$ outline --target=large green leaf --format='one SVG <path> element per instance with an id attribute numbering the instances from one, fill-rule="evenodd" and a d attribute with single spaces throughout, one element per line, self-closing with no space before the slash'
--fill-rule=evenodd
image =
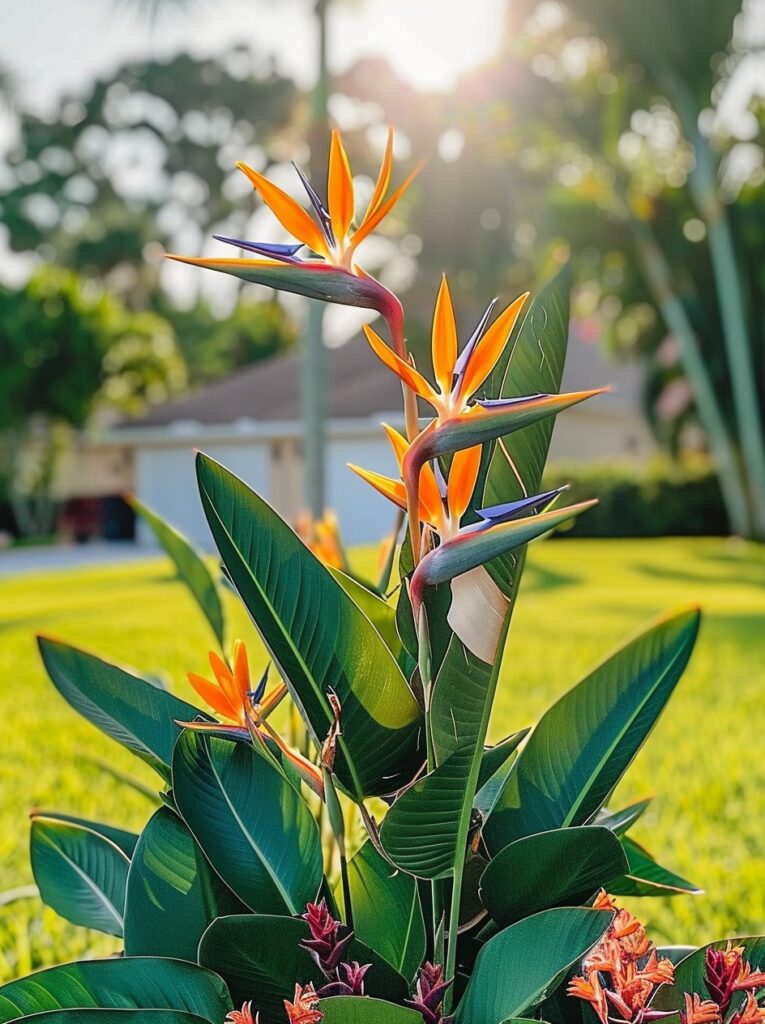
<path id="1" fill-rule="evenodd" d="M 529 733 L 531 729 L 525 728 L 510 735 L 495 745 L 485 748 L 481 760 L 481 765 L 477 782 L 478 789 L 482 788 L 511 762 L 520 745 Z"/>
<path id="2" fill-rule="evenodd" d="M 210 923 L 217 917 L 242 912 L 245 908 L 211 868 L 186 825 L 170 809 L 162 808 L 155 813 L 141 835 L 130 868 L 127 884 L 124 936 L 127 955 L 156 955 L 196 961 L 199 940 Z"/>
<path id="3" fill-rule="evenodd" d="M 634 841 L 626 837 L 621 842 L 628 861 L 628 870 L 622 877 L 610 883 L 609 890 L 613 895 L 642 896 L 667 896 L 679 894 L 699 895 L 702 891 L 697 886 L 656 862 L 646 850 Z"/>
<path id="4" fill-rule="evenodd" d="M 496 851 L 516 839 L 547 830 L 586 823 L 602 807 L 652 729 L 687 664 L 695 642 L 699 623 L 699 611 L 694 607 L 663 618 L 610 657 L 548 710 L 529 738 L 483 832 L 491 850 Z"/>
<path id="5" fill-rule="evenodd" d="M 647 797 L 630 805 L 616 812 L 612 812 L 605 808 L 598 812 L 593 823 L 606 827 L 613 831 L 617 836 L 622 837 L 645 812 L 652 802 L 652 797 Z"/>
<path id="6" fill-rule="evenodd" d="M 261 1024 L 284 1024 L 283 999 L 292 999 L 295 983 L 306 984 L 311 981 L 318 989 L 327 980 L 308 952 L 300 947 L 300 943 L 311 936 L 306 922 L 301 919 L 266 915 L 249 915 L 221 918 L 211 924 L 201 941 L 199 949 L 199 962 L 222 974 L 228 984 L 235 1003 L 253 999 L 253 1008 L 261 1011 Z M 373 964 L 365 977 L 365 989 L 369 994 L 403 1000 L 407 994 L 407 983 L 389 964 L 364 944 L 354 939 L 349 945 L 346 956 L 348 961 Z"/>
<path id="7" fill-rule="evenodd" d="M 563 978 L 568 970 L 581 959 L 599 939 L 614 916 L 610 913 L 582 908 L 549 909 L 511 925 L 488 941 L 478 955 L 473 972 L 455 1016 L 455 1024 L 501 1024 L 511 1018 L 520 1017 L 537 1007 Z"/>
<path id="8" fill-rule="evenodd" d="M 186 585 L 208 621 L 221 647 L 225 646 L 225 623 L 224 610 L 218 585 L 202 555 L 190 541 L 173 526 L 136 498 L 132 497 L 129 503 L 151 528 L 157 540 L 175 565 L 180 577 Z"/>
<path id="9" fill-rule="evenodd" d="M 341 783 L 356 799 L 390 792 L 413 777 L 419 762 L 420 710 L 395 659 L 378 632 L 359 607 L 272 508 L 232 474 L 202 454 L 197 458 L 197 473 L 204 511 L 224 562 L 296 702 L 300 706 L 318 745 L 324 741 L 334 719 L 326 694 L 333 689 L 342 704 L 342 728 L 335 771 Z"/>
<path id="10" fill-rule="evenodd" d="M 36 816 L 31 825 L 31 861 L 33 873 L 43 901 L 63 917 L 75 924 L 121 937 L 123 932 L 125 897 L 129 860 L 123 851 L 110 840 L 90 829 L 71 822 Z"/>
<path id="11" fill-rule="evenodd" d="M 754 971 L 765 970 L 765 935 L 716 941 L 693 952 L 678 963 L 675 969 L 674 985 L 662 986 L 657 992 L 651 1004 L 652 1009 L 671 1011 L 684 1009 L 684 993 L 698 993 L 703 999 L 711 997 L 705 981 L 705 958 L 708 949 L 724 950 L 729 942 L 735 947 L 740 946 L 744 948 L 743 959 L 748 962 Z"/>
<path id="12" fill-rule="evenodd" d="M 481 814 L 484 820 L 490 814 L 516 764 L 520 745 L 529 733 L 530 729 L 524 729 L 510 737 L 500 745 L 504 750 L 506 755 L 498 768 L 490 774 L 488 769 L 496 763 L 498 755 L 493 756 L 487 763 L 487 751 L 482 761 L 474 802 L 474 809 Z"/>
<path id="13" fill-rule="evenodd" d="M 411 1009 L 378 999 L 341 996 L 320 1000 L 320 1008 L 324 1015 L 323 1024 L 422 1024 L 422 1015 Z"/>
<path id="14" fill-rule="evenodd" d="M 107 662 L 92 654 L 58 641 L 40 636 L 39 645 L 44 665 L 54 685 L 72 707 L 111 738 L 129 748 L 167 780 L 174 744 L 182 730 L 176 723 L 200 717 L 207 721 L 213 720 L 192 705 L 179 699 L 129 670 Z"/>
<path id="15" fill-rule="evenodd" d="M 378 594 L 374 592 L 353 577 L 332 566 L 328 566 L 329 572 L 352 599 L 377 630 L 391 652 L 398 658 L 400 654 L 402 646 L 396 627 L 394 607 L 388 603 Z"/>
<path id="16" fill-rule="evenodd" d="M 396 801 L 385 817 L 380 832 L 380 840 L 387 854 L 396 866 L 420 878 L 435 879 L 445 877 L 451 873 L 459 856 L 464 858 L 464 850 L 459 850 L 461 814 L 465 801 L 465 789 L 474 752 L 472 747 L 463 747 L 456 751 L 433 771 L 419 780 Z"/>
<path id="17" fill-rule="evenodd" d="M 219 1024 L 231 1008 L 229 994 L 222 980 L 212 972 L 182 961 L 148 957 L 124 957 L 99 961 L 82 961 L 51 968 L 11 982 L 0 988 L 0 1024 L 7 1024 L 17 1018 L 50 1010 L 87 1008 L 152 1009 L 172 1009 L 195 1014 L 214 1024 Z"/>
<path id="18" fill-rule="evenodd" d="M 178 809 L 203 851 L 222 879 L 247 906 L 258 913 L 302 913 L 307 902 L 315 899 L 323 878 L 321 849 L 317 824 L 302 796 L 268 755 L 246 744 L 186 731 L 177 742 L 173 763 L 173 793 Z"/>
<path id="19" fill-rule="evenodd" d="M 627 869 L 627 859 L 618 838 L 608 829 L 600 827 L 577 827 L 550 831 L 526 837 L 508 845 L 492 859 L 481 878 L 481 899 L 498 925 L 504 926 L 549 907 L 584 903 L 601 887 L 606 887 L 610 881 L 623 875 Z"/>
<path id="20" fill-rule="evenodd" d="M 43 809 L 35 813 L 36 817 L 75 824 L 95 832 L 114 843 L 129 858 L 131 857 L 139 838 L 138 834 L 107 824 L 59 812 L 50 812 Z"/>
<path id="21" fill-rule="evenodd" d="M 300 942 L 310 936 L 305 921 L 290 917 L 257 914 L 222 917 L 212 923 L 202 937 L 199 947 L 199 962 L 220 974 L 225 979 L 236 1006 L 250 999 L 261 1015 L 261 1024 L 283 1024 L 284 1016 L 283 1000 L 292 998 L 295 984 L 312 983 L 318 987 L 326 981 L 320 969 L 306 951 L 300 948 Z"/>
<path id="22" fill-rule="evenodd" d="M 486 385 L 487 395 L 492 398 L 512 398 L 539 392 L 553 394 L 560 392 L 568 340 L 569 320 L 570 268 L 566 265 L 535 297 L 519 328 L 515 341 L 506 347 Z M 555 419 L 551 417 L 510 435 L 492 447 L 484 482 L 482 497 L 482 507 L 517 500 L 539 492 Z M 523 552 L 512 551 L 492 561 L 488 567 L 491 575 L 513 602 L 517 593 L 523 566 Z"/>
<path id="23" fill-rule="evenodd" d="M 206 1018 L 184 1011 L 168 1009 L 148 1010 L 78 1008 L 48 1011 L 23 1018 L 34 1024 L 206 1024 Z"/>
<path id="24" fill-rule="evenodd" d="M 349 861 L 348 869 L 355 933 L 358 938 L 376 951 L 407 979 L 412 979 L 423 959 L 426 947 L 424 921 L 416 882 L 410 875 L 397 870 L 378 853 L 373 844 L 368 840 Z"/>

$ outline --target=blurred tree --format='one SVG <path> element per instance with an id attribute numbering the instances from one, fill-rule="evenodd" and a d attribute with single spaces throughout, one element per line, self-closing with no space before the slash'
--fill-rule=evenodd
<path id="1" fill-rule="evenodd" d="M 297 337 L 296 325 L 277 300 L 253 301 L 243 298 L 226 317 L 217 316 L 206 302 L 200 301 L 187 309 L 179 309 L 166 301 L 160 303 L 158 310 L 174 328 L 179 347 L 187 364 L 190 383 L 196 384 L 205 382 L 263 358 L 273 355 L 294 343 Z"/>
<path id="2" fill-rule="evenodd" d="M 7 228 L 9 245 L 17 252 L 36 252 L 44 259 L 102 279 L 136 308 L 147 308 L 155 292 L 161 251 L 178 248 L 198 251 L 216 227 L 233 236 L 243 230 L 252 208 L 240 201 L 250 194 L 234 169 L 235 160 L 245 159 L 262 169 L 281 156 L 285 136 L 297 115 L 299 94 L 294 84 L 243 48 L 236 48 L 216 59 L 178 55 L 166 61 L 130 62 L 94 85 L 84 98 L 65 97 L 50 117 L 20 113 L 18 139 L 7 154 L 7 180 L 0 189 L 0 217 Z"/>
<path id="3" fill-rule="evenodd" d="M 132 313 L 94 282 L 84 280 L 71 271 L 51 266 L 38 270 L 19 292 L 0 287 L 0 360 L 5 370 L 0 376 L 0 430 L 11 499 L 19 528 L 26 534 L 47 534 L 53 525 L 53 504 L 51 497 L 57 454 L 68 430 L 83 427 L 100 401 L 134 412 L 150 401 L 161 401 L 181 390 L 186 384 L 185 365 L 176 348 L 170 324 L 152 313 Z"/>
<path id="4" fill-rule="evenodd" d="M 429 292 L 438 273 L 448 269 L 462 308 L 478 310 L 493 294 L 518 292 L 569 250 L 576 256 L 578 269 L 577 309 L 584 327 L 604 334 L 610 347 L 646 358 L 651 370 L 646 401 L 659 437 L 672 448 L 705 442 L 712 454 L 735 531 L 765 538 L 765 460 L 762 455 L 765 406 L 765 269 L 759 256 L 765 243 L 765 136 L 761 104 L 732 118 L 729 85 L 742 64 L 754 58 L 739 0 L 645 0 L 507 0 L 507 36 L 495 59 L 464 77 L 449 95 L 418 97 L 380 59 L 361 61 L 340 80 L 347 93 L 378 104 L 431 159 L 421 179 L 421 201 L 412 218 L 412 232 L 428 239 L 419 266 Z M 752 21 L 763 0 L 749 0 L 744 9 Z"/>
<path id="5" fill-rule="evenodd" d="M 309 303 L 302 363 L 302 377 L 303 435 L 306 500 L 312 515 L 318 519 L 324 514 L 325 494 L 325 419 L 326 364 L 323 341 L 323 305 L 313 300 Z M 328 151 L 328 104 L 330 80 L 327 57 L 328 15 L 331 0 L 311 0 L 317 31 L 317 75 L 311 98 L 309 128 L 310 177 L 318 181 L 321 168 L 326 166 L 325 157 Z M 125 0 L 154 19 L 161 11 L 195 7 L 200 0 Z M 257 5 L 253 2 L 253 15 Z"/>
<path id="6" fill-rule="evenodd" d="M 523 106 L 514 98 L 510 133 L 526 147 L 521 154 L 526 183 L 537 178 L 536 213 L 543 204 L 557 221 L 557 231 L 591 262 L 590 294 L 613 327 L 612 335 L 658 349 L 660 374 L 671 387 L 656 387 L 656 401 L 687 416 L 688 405 L 672 371 L 674 349 L 714 459 L 731 521 L 738 533 L 765 539 L 765 398 L 763 354 L 765 298 L 758 257 L 762 242 L 763 181 L 763 133 L 752 113 L 732 124 L 721 109 L 727 86 L 748 50 L 745 32 L 734 30 L 741 0 L 643 0 L 568 0 L 536 4 L 524 34 L 508 39 L 508 59 L 525 62 L 536 84 L 525 92 Z"/>

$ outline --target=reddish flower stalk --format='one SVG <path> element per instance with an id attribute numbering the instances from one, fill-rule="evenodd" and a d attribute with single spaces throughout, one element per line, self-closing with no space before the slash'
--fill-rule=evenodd
<path id="1" fill-rule="evenodd" d="M 589 1002 L 602 1024 L 608 1024 L 612 1021 L 626 1021 L 643 1024 L 671 1014 L 649 1009 L 650 1002 L 658 986 L 674 981 L 674 967 L 668 959 L 659 957 L 654 945 L 648 938 L 641 922 L 627 911 L 616 906 L 614 899 L 601 890 L 594 904 L 595 908 L 616 911 L 616 916 L 602 939 L 594 948 L 584 964 L 584 974 L 571 980 L 568 991 L 569 995 Z"/>
<path id="2" fill-rule="evenodd" d="M 705 961 L 705 981 L 712 999 L 719 1007 L 722 1015 L 725 1015 L 736 992 L 754 990 L 765 987 L 765 972 L 752 970 L 750 964 L 743 960 L 744 947 L 740 946 L 735 947 L 729 941 L 724 950 L 707 949 Z"/>
<path id="3" fill-rule="evenodd" d="M 284 999 L 284 1005 L 290 1024 L 320 1024 L 325 1015 L 318 1009 L 319 996 L 310 982 L 307 986 L 296 985 L 292 1002 Z"/>
<path id="4" fill-rule="evenodd" d="M 650 1010 L 650 1004 L 658 987 L 674 981 L 674 968 L 670 961 L 660 957 L 639 920 L 625 910 L 617 907 L 612 897 L 601 891 L 594 903 L 595 908 L 616 911 L 616 916 L 601 942 L 595 947 L 585 962 L 583 975 L 573 978 L 568 989 L 568 995 L 588 1001 L 602 1024 L 617 1024 L 628 1021 L 638 1024 L 673 1015 L 672 1011 Z M 765 972 L 753 969 L 743 958 L 744 947 L 728 943 L 724 950 L 708 949 L 705 958 L 705 982 L 710 998 L 705 998 L 697 993 L 684 993 L 685 1008 L 679 1015 L 681 1024 L 723 1024 L 765 1024 L 765 1007 L 759 1005 L 756 997 L 759 990 L 765 988 Z M 735 1013 L 729 1014 L 733 998 L 737 992 L 746 992 L 745 1001 Z"/>
<path id="5" fill-rule="evenodd" d="M 311 937 L 301 942 L 301 946 L 308 951 L 327 979 L 327 983 L 318 990 L 319 997 L 343 995 L 364 995 L 364 978 L 371 965 L 362 965 L 355 961 L 345 961 L 344 956 L 355 934 L 331 916 L 324 898 L 317 904 L 309 903 L 302 918 L 308 923 Z"/>
<path id="6" fill-rule="evenodd" d="M 413 998 L 406 1001 L 422 1014 L 425 1024 L 441 1024 L 445 1019 L 442 1014 L 443 999 L 452 981 L 444 981 L 442 965 L 427 962 L 419 969 Z"/>
<path id="7" fill-rule="evenodd" d="M 244 1003 L 239 1011 L 233 1010 L 228 1013 L 225 1020 L 225 1024 L 259 1024 L 259 1015 L 257 1012 L 253 1017 L 252 1008 L 252 1003 L 250 1001 Z"/>

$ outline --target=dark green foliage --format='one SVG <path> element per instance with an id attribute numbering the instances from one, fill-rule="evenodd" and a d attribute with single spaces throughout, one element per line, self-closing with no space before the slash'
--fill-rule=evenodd
<path id="1" fill-rule="evenodd" d="M 586 516 L 578 517 L 560 531 L 560 537 L 638 537 L 727 535 L 730 529 L 717 478 L 712 469 L 703 465 L 698 467 L 659 462 L 647 466 L 624 463 L 551 464 L 545 472 L 544 486 L 552 488 L 569 482 L 568 497 L 575 502 L 593 494 L 598 494 L 598 503 Z"/>

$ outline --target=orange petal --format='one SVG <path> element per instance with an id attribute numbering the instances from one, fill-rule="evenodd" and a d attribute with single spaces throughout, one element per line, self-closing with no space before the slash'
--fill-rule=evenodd
<path id="1" fill-rule="evenodd" d="M 448 491 L 448 503 L 450 516 L 453 522 L 458 523 L 467 508 L 475 488 L 481 460 L 482 446 L 478 445 L 473 447 L 456 452 L 453 457 L 449 474 Z"/>
<path id="2" fill-rule="evenodd" d="M 333 130 L 331 139 L 328 178 L 328 203 L 332 227 L 337 243 L 341 244 L 346 236 L 354 215 L 354 194 L 353 181 L 347 155 L 338 132 Z"/>
<path id="3" fill-rule="evenodd" d="M 500 314 L 474 349 L 468 363 L 461 383 L 459 395 L 466 400 L 473 394 L 491 372 L 503 351 L 529 293 L 527 292 L 518 298 Z"/>
<path id="4" fill-rule="evenodd" d="M 363 219 L 362 224 L 377 211 L 389 186 L 392 171 L 393 153 L 393 129 L 389 128 L 386 144 L 380 170 L 374 191 L 369 203 Z"/>
<path id="5" fill-rule="evenodd" d="M 388 214 L 411 184 L 424 165 L 420 162 L 399 188 L 372 214 L 366 217 L 357 230 L 351 237 L 351 243 L 354 248 L 365 239 Z"/>
<path id="6" fill-rule="evenodd" d="M 382 425 L 391 444 L 396 458 L 399 469 L 401 469 L 404 456 L 409 446 L 408 442 L 402 434 L 394 428 L 387 424 L 383 423 Z"/>
<path id="7" fill-rule="evenodd" d="M 324 256 L 328 254 L 325 240 L 319 227 L 305 210 L 285 192 L 262 175 L 244 163 L 238 163 L 237 167 L 246 175 L 263 200 L 287 231 L 314 251 Z"/>
<path id="8" fill-rule="evenodd" d="M 365 324 L 363 328 L 367 339 L 377 357 L 416 393 L 431 403 L 436 402 L 438 397 L 429 382 L 413 367 L 398 356 L 376 333 L 372 328 Z"/>
<path id="9" fill-rule="evenodd" d="M 438 530 L 443 522 L 443 502 L 432 466 L 428 463 L 421 468 L 419 489 L 420 503 L 420 518 L 434 526 Z"/>
<path id="10" fill-rule="evenodd" d="M 221 689 L 233 706 L 237 706 L 239 702 L 239 694 L 231 671 L 228 666 L 216 652 L 210 651 L 208 656 L 211 667 Z"/>
<path id="11" fill-rule="evenodd" d="M 223 692 L 215 684 L 201 676 L 194 673 L 188 673 L 189 682 L 197 694 L 211 707 L 222 716 L 233 721 L 239 721 L 239 709 L 235 708 Z"/>
<path id="12" fill-rule="evenodd" d="M 457 357 L 457 333 L 453 307 L 446 276 L 442 275 L 441 283 L 436 301 L 432 327 L 432 354 L 434 373 L 442 394 L 447 396 L 451 391 L 455 365 Z"/>
<path id="13" fill-rule="evenodd" d="M 434 472 L 430 464 L 426 463 L 423 467 L 420 474 L 419 507 L 419 518 L 437 528 L 443 521 L 443 504 Z M 407 441 L 397 430 L 386 424 L 382 424 L 393 448 L 399 468 L 401 470 L 404 456 L 409 446 Z"/>
<path id="14" fill-rule="evenodd" d="M 371 485 L 380 493 L 405 511 L 407 507 L 405 486 L 402 481 L 397 481 L 372 471 L 367 470 L 353 464 L 348 464 L 350 469 Z"/>
<path id="15" fill-rule="evenodd" d="M 234 644 L 233 669 L 233 678 L 234 684 L 242 702 L 246 699 L 247 694 L 251 688 L 249 668 L 246 647 L 244 643 L 240 640 L 236 640 Z"/>

